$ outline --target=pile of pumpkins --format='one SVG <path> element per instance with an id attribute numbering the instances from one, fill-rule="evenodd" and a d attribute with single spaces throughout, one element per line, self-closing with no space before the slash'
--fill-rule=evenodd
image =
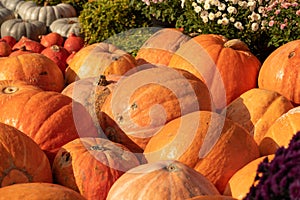
<path id="1" fill-rule="evenodd" d="M 247 45 L 238 39 L 229 40 L 220 35 L 204 34 L 192 38 L 175 29 L 169 28 L 161 28 L 149 38 L 134 56 L 111 44 L 104 42 L 83 46 L 76 52 L 63 71 L 56 62 L 38 52 L 0 58 L 0 154 L 3 162 L 0 163 L 0 198 L 45 199 L 112 199 L 221 199 L 226 200 L 243 199 L 254 182 L 257 166 L 266 157 L 273 159 L 277 149 L 282 146 L 286 147 L 294 134 L 300 130 L 300 97 L 299 40 L 292 41 L 278 48 L 262 63 L 252 54 Z"/>
<path id="2" fill-rule="evenodd" d="M 55 32 L 60 34 L 64 37 L 68 37 L 71 32 L 79 36 L 80 34 L 80 25 L 75 8 L 71 4 L 65 3 L 60 3 L 56 5 L 50 6 L 51 5 L 38 6 L 34 1 L 14 0 L 0 0 L 0 15 L 1 37 L 7 36 L 11 36 L 19 40 L 20 40 L 23 35 L 33 40 L 38 41 L 40 35 L 44 35 L 50 32 Z"/>

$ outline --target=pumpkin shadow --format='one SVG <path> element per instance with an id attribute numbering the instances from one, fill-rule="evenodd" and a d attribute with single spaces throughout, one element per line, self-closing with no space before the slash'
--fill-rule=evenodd
<path id="1" fill-rule="evenodd" d="M 112 118 L 105 113 L 100 111 L 99 115 L 101 120 L 99 120 L 100 126 L 102 130 L 104 137 L 109 140 L 113 142 L 121 144 L 125 146 L 128 150 L 136 155 L 140 162 L 142 164 L 147 162 L 143 154 L 143 149 L 131 139 L 125 133 Z"/>

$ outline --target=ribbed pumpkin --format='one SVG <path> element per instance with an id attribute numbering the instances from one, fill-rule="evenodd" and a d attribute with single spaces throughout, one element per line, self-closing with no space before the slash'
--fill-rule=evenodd
<path id="1" fill-rule="evenodd" d="M 115 181 L 128 170 L 141 164 L 140 163 L 137 157 L 121 144 L 114 143 L 106 139 L 100 138 L 78 138 L 64 145 L 59 151 L 56 156 L 52 167 L 53 171 L 54 181 L 59 184 L 63 185 L 77 191 L 88 200 L 105 200 L 109 190 Z"/>
<path id="2" fill-rule="evenodd" d="M 164 200 L 169 199 L 176 200 L 180 200 L 200 195 L 218 195 L 219 193 L 213 184 L 204 176 L 193 169 L 177 161 L 168 160 L 147 164 L 143 164 L 128 171 L 121 176 L 113 185 L 108 194 L 107 200 L 126 200 L 147 199 Z"/>
<path id="3" fill-rule="evenodd" d="M 78 36 L 81 36 L 81 25 L 80 25 L 78 17 L 71 17 L 69 18 L 62 18 L 54 20 L 51 24 L 49 28 L 51 32 L 55 32 L 60 34 L 61 35 L 66 38 L 72 33 L 73 33 Z"/>
<path id="4" fill-rule="evenodd" d="M 89 136 L 94 137 L 98 136 L 97 131 L 90 116 L 84 107 L 80 104 L 74 101 L 69 97 L 57 92 L 49 91 L 44 91 L 37 87 L 22 81 L 8 81 L 0 81 L 0 122 L 13 126 L 23 132 L 34 140 L 47 155 L 50 161 L 52 161 L 59 148 L 68 142 L 79 137 Z"/>
<path id="5" fill-rule="evenodd" d="M 276 91 L 288 98 L 291 101 L 300 106 L 300 70 L 298 65 L 300 57 L 300 40 L 296 40 L 287 43 L 279 47 L 270 54 L 266 59 L 263 64 L 259 73 L 258 81 L 258 85 L 260 88 L 272 90 Z"/>
<path id="6" fill-rule="evenodd" d="M 215 185 L 222 194 L 228 181 L 234 173 L 249 162 L 259 157 L 259 153 L 258 146 L 248 131 L 232 121 L 219 114 L 208 111 L 197 111 L 175 119 L 166 124 L 163 128 L 152 137 L 144 150 L 144 154 L 148 162 L 155 162 L 159 160 L 173 159 L 181 162 L 193 168 L 197 171 L 201 173 Z"/>
<path id="7" fill-rule="evenodd" d="M 223 194 L 226 195 L 231 196 L 237 199 L 241 200 L 246 197 L 246 195 L 250 190 L 251 187 L 254 182 L 258 167 L 261 162 L 267 157 L 269 161 L 273 159 L 275 154 L 272 154 L 272 155 L 260 157 L 250 162 L 236 172 L 230 179 Z"/>
<path id="8" fill-rule="evenodd" d="M 176 118 L 191 112 L 199 110 L 214 110 L 210 94 L 205 84 L 200 80 L 190 73 L 185 71 L 166 67 L 152 67 L 135 73 L 120 80 L 114 90 L 107 98 L 103 105 L 99 117 L 99 121 L 104 132 L 109 138 L 113 138 L 118 142 L 125 143 L 122 138 L 124 134 L 134 141 L 139 147 L 143 149 L 151 137 L 166 123 Z"/>
<path id="9" fill-rule="evenodd" d="M 10 36 L 15 37 L 17 41 L 20 40 L 22 36 L 25 36 L 33 40 L 38 41 L 39 41 L 39 35 L 42 35 L 47 33 L 47 29 L 45 24 L 42 22 L 35 20 L 12 19 L 11 19 L 4 21 L 1 27 L 1 37 L 6 36 Z"/>
<path id="10" fill-rule="evenodd" d="M 101 111 L 102 106 L 105 100 L 108 96 L 113 90 L 117 83 L 121 78 L 123 76 L 115 75 L 107 75 L 109 76 L 100 75 L 100 77 L 93 77 L 81 79 L 72 83 L 65 87 L 61 93 L 65 95 L 70 97 L 76 101 L 80 103 L 85 107 L 92 117 L 96 126 L 99 126 L 99 115 Z"/>
<path id="11" fill-rule="evenodd" d="M 61 92 L 64 87 L 64 78 L 62 73 L 58 66 L 50 59 L 43 55 L 36 53 L 31 53 L 29 54 L 24 54 L 10 57 L 0 58 L 0 80 L 19 80 L 24 81 L 32 85 L 37 86 L 47 91 L 52 91 Z"/>
<path id="12" fill-rule="evenodd" d="M 9 19 L 14 19 L 15 17 L 15 16 L 13 11 L 8 9 L 4 7 L 3 8 L 1 3 L 0 6 L 0 25 L 1 27 L 2 23 Z"/>
<path id="13" fill-rule="evenodd" d="M 295 134 L 299 131 L 300 131 L 300 106 L 298 106 L 291 109 L 276 120 L 268 130 L 264 137 L 259 145 L 260 150 L 262 155 L 267 155 L 275 153 L 278 148 L 282 146 L 287 147 L 290 141 L 294 135 Z"/>
<path id="14" fill-rule="evenodd" d="M 82 48 L 76 53 L 65 72 L 66 76 L 66 81 L 68 84 L 82 78 L 95 77 L 102 75 L 100 74 L 107 75 L 111 74 L 122 75 L 131 72 L 131 73 L 136 72 L 136 62 L 135 58 L 128 53 L 111 44 L 102 42 L 100 43 L 95 43 Z"/>
<path id="15" fill-rule="evenodd" d="M 190 39 L 190 37 L 175 29 L 169 28 L 163 28 L 165 29 L 161 29 L 156 32 L 149 38 L 147 40 L 141 47 L 138 51 L 136 57 L 136 58 L 138 65 L 143 65 L 141 64 L 149 63 L 159 65 L 168 66 L 169 63 L 171 58 L 176 50 L 183 44 Z"/>
<path id="16" fill-rule="evenodd" d="M 20 3 L 16 6 L 16 10 L 22 19 L 27 20 L 37 20 L 43 22 L 48 28 L 51 24 L 51 23 L 57 19 L 70 17 L 74 17 L 77 15 L 76 12 L 75 8 L 70 4 L 64 3 L 60 3 L 56 5 L 50 6 L 46 4 L 45 6 L 37 6 L 35 2 L 31 1 L 25 1 Z"/>
<path id="17" fill-rule="evenodd" d="M 194 74 L 205 82 L 212 94 L 214 103 L 215 103 L 217 109 L 223 109 L 228 104 L 243 93 L 250 89 L 257 87 L 257 78 L 261 64 L 257 57 L 252 54 L 246 44 L 237 39 L 228 40 L 228 39 L 220 35 L 210 34 L 200 34 L 183 44 L 175 53 L 172 57 L 169 64 L 170 67 L 182 69 L 186 70 Z"/>
<path id="18" fill-rule="evenodd" d="M 23 184 L 16 184 L 9 186 L 1 188 L 0 189 L 0 200 L 6 200 L 10 199 L 19 200 L 87 200 L 75 191 L 63 186 L 57 184 L 47 183 L 25 183 Z"/>
<path id="19" fill-rule="evenodd" d="M 0 153 L 1 157 L 0 168 L 0 188 L 6 186 L 13 184 L 21 183 L 36 182 L 52 182 L 52 176 L 50 164 L 48 159 L 44 152 L 40 148 L 33 140 L 22 132 L 15 128 L 6 124 L 0 123 Z"/>
<path id="20" fill-rule="evenodd" d="M 289 110 L 294 107 L 290 101 L 285 97 L 274 91 L 267 90 L 256 88 L 252 88 L 254 89 L 249 90 L 241 95 L 227 106 L 223 111 L 222 114 L 226 115 L 226 117 L 238 123 L 245 128 L 254 136 L 254 140 L 259 144 L 269 128 L 274 122 L 278 118 Z"/>

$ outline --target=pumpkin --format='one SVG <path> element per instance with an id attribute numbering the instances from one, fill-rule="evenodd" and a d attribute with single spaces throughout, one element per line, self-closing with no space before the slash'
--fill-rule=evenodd
<path id="1" fill-rule="evenodd" d="M 272 155 L 260 157 L 250 162 L 236 172 L 230 179 L 223 194 L 226 195 L 231 196 L 237 199 L 241 200 L 245 198 L 251 187 L 255 182 L 255 178 L 257 173 L 257 170 L 259 165 L 264 159 L 268 158 L 269 162 L 270 161 L 274 158 L 275 154 L 272 154 Z"/>
<path id="2" fill-rule="evenodd" d="M 126 143 L 121 138 L 125 135 L 128 137 L 143 150 L 150 138 L 162 127 L 168 122 L 176 118 L 197 110 L 214 110 L 210 94 L 205 84 L 191 73 L 181 70 L 173 69 L 165 67 L 154 67 L 156 66 L 141 70 L 118 81 L 117 85 L 113 91 L 106 99 L 102 107 L 101 113 L 99 115 L 99 122 L 104 132 L 109 138 L 113 137 L 116 142 Z"/>
<path id="3" fill-rule="evenodd" d="M 72 33 L 73 33 L 77 36 L 82 36 L 81 31 L 81 26 L 79 22 L 78 17 L 71 17 L 67 18 L 61 18 L 54 20 L 51 24 L 49 28 L 51 32 L 55 32 L 60 34 L 61 35 L 66 38 Z"/>
<path id="4" fill-rule="evenodd" d="M 5 36 L 1 37 L 0 41 L 5 41 L 9 44 L 12 49 L 13 47 L 16 43 L 17 42 L 15 38 L 11 36 Z"/>
<path id="5" fill-rule="evenodd" d="M 299 131 L 300 131 L 300 106 L 298 106 L 291 109 L 287 112 L 285 113 L 276 120 L 268 130 L 259 145 L 260 151 L 262 155 L 267 155 L 275 153 L 278 148 L 282 146 L 287 147 L 290 141 L 295 134 Z"/>
<path id="6" fill-rule="evenodd" d="M 64 87 L 64 80 L 62 72 L 59 68 L 52 60 L 41 54 L 35 53 L 31 53 L 29 54 L 24 54 L 16 56 L 0 58 L 0 80 L 19 80 L 24 81 L 35 86 L 37 86 L 47 91 L 52 91 L 61 92 Z"/>
<path id="7" fill-rule="evenodd" d="M 159 65 L 168 66 L 170 60 L 175 51 L 183 44 L 190 39 L 190 37 L 175 29 L 171 28 L 163 28 L 154 33 L 151 37 L 148 38 L 145 42 L 140 48 L 137 53 L 136 58 L 138 65 L 143 65 L 141 64 L 149 63 Z"/>
<path id="8" fill-rule="evenodd" d="M 0 57 L 5 57 L 9 56 L 12 51 L 12 49 L 10 45 L 5 41 L 1 40 L 3 41 L 0 41 Z"/>
<path id="9" fill-rule="evenodd" d="M 6 186 L 13 184 L 21 183 L 34 182 L 52 182 L 52 174 L 50 164 L 48 159 L 45 154 L 35 142 L 29 137 L 22 132 L 15 128 L 0 122 L 0 150 L 1 154 L 0 171 L 0 188 Z"/>
<path id="10" fill-rule="evenodd" d="M 66 80 L 67 84 L 83 78 L 94 77 L 100 76 L 101 74 L 104 75 L 114 74 L 119 75 L 124 75 L 127 73 L 131 73 L 136 72 L 136 61 L 134 57 L 128 53 L 111 44 L 102 42 L 100 43 L 95 43 L 82 48 L 74 56 L 65 72 L 66 76 Z"/>
<path id="11" fill-rule="evenodd" d="M 41 54 L 44 55 L 50 59 L 57 64 L 57 65 L 60 69 L 62 71 L 63 75 L 65 74 L 65 70 L 67 67 L 68 66 L 66 61 L 68 57 L 70 54 L 68 51 L 68 50 L 61 46 L 55 45 L 51 45 L 53 46 L 49 46 L 42 51 Z"/>
<path id="12" fill-rule="evenodd" d="M 278 118 L 289 110 L 294 107 L 290 101 L 285 97 L 274 91 L 266 90 L 258 88 L 254 88 L 247 91 L 241 95 L 236 99 L 229 104 L 222 112 L 228 118 L 238 123 L 245 128 L 254 136 L 254 140 L 259 144 L 269 128 L 274 122 Z"/>
<path id="13" fill-rule="evenodd" d="M 259 88 L 277 91 L 277 92 L 281 94 L 297 105 L 300 105 L 300 70 L 298 66 L 300 56 L 300 50 L 299 43 L 300 45 L 300 40 L 294 40 L 296 41 L 291 41 L 279 47 L 270 54 L 266 59 L 263 64 L 259 73 L 258 80 L 258 84 Z"/>
<path id="14" fill-rule="evenodd" d="M 25 36 L 32 40 L 39 41 L 39 35 L 43 35 L 47 32 L 46 25 L 42 22 L 35 20 L 12 19 L 11 19 L 4 21 L 1 27 L 1 37 L 7 36 L 11 36 L 15 38 L 18 42 L 20 40 L 22 36 Z"/>
<path id="15" fill-rule="evenodd" d="M 20 2 L 23 2 L 23 0 L 1 0 L 0 5 L 1 5 L 8 9 L 12 11 L 15 11 L 15 9 Z"/>
<path id="16" fill-rule="evenodd" d="M 64 48 L 68 50 L 70 53 L 74 52 L 78 52 L 80 49 L 84 47 L 85 43 L 83 37 L 75 35 L 74 33 L 70 33 L 66 40 L 65 40 L 64 44 Z"/>
<path id="17" fill-rule="evenodd" d="M 166 160 L 164 161 L 160 161 L 153 163 L 144 164 L 133 168 L 122 175 L 113 185 L 108 193 L 107 200 L 113 200 L 117 199 L 122 200 L 149 199 L 162 200 L 169 199 L 176 200 L 180 200 L 200 195 L 218 195 L 219 193 L 215 186 L 204 176 L 193 169 L 178 161 Z"/>
<path id="18" fill-rule="evenodd" d="M 96 199 L 101 200 L 105 200 L 109 190 L 115 181 L 128 170 L 141 164 L 140 163 L 137 157 L 121 144 L 114 143 L 106 139 L 100 138 L 78 138 L 66 144 L 60 149 L 55 158 L 52 169 L 55 182 L 59 184 L 70 188 L 78 192 L 88 200 L 92 200 Z"/>
<path id="19" fill-rule="evenodd" d="M 64 40 L 63 35 L 62 37 L 59 33 L 53 32 L 51 32 L 45 35 L 41 35 L 39 36 L 40 42 L 44 47 L 50 47 L 54 45 L 61 46 L 63 46 Z"/>
<path id="20" fill-rule="evenodd" d="M 100 75 L 100 77 L 94 77 L 86 78 L 73 82 L 64 88 L 61 93 L 65 95 L 70 97 L 76 101 L 80 103 L 85 107 L 92 117 L 96 126 L 98 127 L 100 126 L 99 119 L 99 115 L 101 111 L 102 106 L 105 100 L 108 96 L 113 90 L 117 83 L 121 78 L 123 76 L 115 75 L 107 75 L 109 76 Z"/>
<path id="21" fill-rule="evenodd" d="M 227 183 L 233 174 L 249 162 L 259 157 L 259 151 L 258 146 L 248 131 L 232 121 L 217 113 L 208 111 L 196 111 L 177 118 L 168 123 L 150 139 L 144 150 L 145 159 L 149 162 L 155 162 L 159 160 L 173 159 L 181 162 L 201 173 L 207 178 L 216 186 L 220 193 L 223 193 Z"/>
<path id="22" fill-rule="evenodd" d="M 6 81 L 0 81 L 0 122 L 10 125 L 20 130 L 34 140 L 47 155 L 51 163 L 60 147 L 75 138 L 87 136 L 95 137 L 99 136 L 90 116 L 84 107 L 79 103 L 74 101 L 69 97 L 58 92 L 50 91 L 45 91 L 35 86 L 29 84 L 23 81 L 17 81 L 8 80 Z"/>
<path id="23" fill-rule="evenodd" d="M 14 12 L 6 8 L 1 6 L 1 3 L 0 6 L 0 27 L 3 23 L 4 22 L 9 19 L 14 19 L 15 17 Z"/>
<path id="24" fill-rule="evenodd" d="M 248 90 L 257 87 L 257 78 L 261 64 L 257 57 L 252 54 L 246 44 L 237 39 L 229 40 L 223 36 L 214 34 L 201 34 L 194 37 L 185 43 L 175 52 L 170 61 L 169 66 L 175 68 L 184 69 L 194 74 L 206 83 L 212 94 L 213 100 L 218 110 L 222 109 L 232 101 Z"/>
<path id="25" fill-rule="evenodd" d="M 70 4 L 64 3 L 60 3 L 56 5 L 51 6 L 47 5 L 43 6 L 37 6 L 35 2 L 31 1 L 25 1 L 23 2 L 18 4 L 16 8 L 17 13 L 19 14 L 22 19 L 27 20 L 36 20 L 42 22 L 48 27 L 52 24 L 51 23 L 57 19 L 71 17 L 75 17 L 77 14 L 75 8 Z"/>
<path id="26" fill-rule="evenodd" d="M 0 189 L 0 200 L 14 199 L 15 200 L 69 200 L 87 200 L 75 191 L 63 186 L 57 184 L 49 183 L 24 183 L 22 184 L 16 184 L 1 188 Z"/>
<path id="27" fill-rule="evenodd" d="M 24 54 L 35 53 L 31 51 L 25 49 L 25 47 L 22 48 L 17 50 L 12 51 L 9 56 L 9 57 L 18 56 Z"/>
<path id="28" fill-rule="evenodd" d="M 12 47 L 12 50 L 15 51 L 20 49 L 30 51 L 36 53 L 41 53 L 45 48 L 41 43 L 31 39 L 25 36 L 22 36 L 18 42 Z"/>

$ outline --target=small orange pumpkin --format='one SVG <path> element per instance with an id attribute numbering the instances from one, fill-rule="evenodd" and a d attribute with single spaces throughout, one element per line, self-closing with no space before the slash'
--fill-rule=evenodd
<path id="1" fill-rule="evenodd" d="M 113 185 L 108 194 L 107 200 L 113 200 L 117 199 L 122 200 L 151 199 L 164 199 L 181 200 L 200 195 L 219 195 L 219 193 L 215 186 L 204 176 L 181 162 L 169 160 L 161 161 L 153 163 L 144 164 L 131 169 L 123 174 Z"/>
<path id="2" fill-rule="evenodd" d="M 47 155 L 51 164 L 59 148 L 73 139 L 86 136 L 95 137 L 99 136 L 91 118 L 89 114 L 83 106 L 69 97 L 60 93 L 51 91 L 45 91 L 35 86 L 29 84 L 23 81 L 16 81 L 9 80 L 5 81 L 0 81 L 0 122 L 10 125 L 20 130 L 34 140 Z"/>
<path id="3" fill-rule="evenodd" d="M 89 138 L 85 137 L 76 139 L 66 144 L 60 149 L 55 158 L 52 168 L 55 182 L 70 188 L 78 192 L 88 200 L 92 200 L 96 199 L 101 200 L 105 200 L 109 190 L 115 181 L 128 170 L 141 164 L 140 163 L 137 157 L 121 144 L 115 143 L 103 138 Z"/>
<path id="4" fill-rule="evenodd" d="M 64 78 L 62 73 L 58 66 L 52 60 L 41 54 L 37 53 L 31 53 L 27 54 L 24 54 L 10 57 L 0 58 L 0 80 L 19 80 L 24 81 L 32 85 L 39 87 L 44 90 L 48 91 L 52 91 L 61 92 L 64 87 Z"/>
<path id="5" fill-rule="evenodd" d="M 275 91 L 281 94 L 297 105 L 300 105 L 300 71 L 299 67 L 300 51 L 300 40 L 295 40 L 287 43 L 279 47 L 270 54 L 266 59 L 263 64 L 259 73 L 258 80 L 258 84 L 259 88 L 271 90 Z"/>
<path id="6" fill-rule="evenodd" d="M 175 53 L 172 57 L 169 64 L 170 67 L 187 70 L 195 75 L 205 82 L 212 94 L 213 100 L 218 110 L 222 109 L 232 101 L 248 90 L 257 87 L 257 79 L 261 64 L 257 57 L 252 54 L 246 44 L 237 39 L 228 40 L 228 39 L 220 35 L 212 34 L 201 34 L 195 37 L 194 37 L 182 45 Z"/>
<path id="7" fill-rule="evenodd" d="M 40 148 L 33 140 L 22 132 L 15 128 L 6 124 L 0 123 L 0 153 L 1 157 L 0 168 L 0 188 L 6 186 L 13 184 L 21 183 L 36 182 L 52 182 L 52 176 L 51 167 L 48 159 L 44 152 Z M 2 197 L 0 194 L 0 199 Z"/>
<path id="8" fill-rule="evenodd" d="M 102 42 L 100 43 L 95 43 L 91 45 L 86 46 L 82 48 L 75 54 L 66 70 L 65 74 L 67 85 L 74 81 L 79 79 L 91 77 L 97 77 L 101 75 L 101 74 L 105 75 L 114 74 L 119 75 L 123 75 L 127 73 L 132 73 L 136 71 L 135 66 L 136 68 L 136 61 L 134 57 L 128 53 L 111 44 Z"/>
<path id="9" fill-rule="evenodd" d="M 212 182 L 216 186 L 220 193 L 223 193 L 225 187 L 232 175 L 242 167 L 251 161 L 259 157 L 259 151 L 258 146 L 248 131 L 232 121 L 217 113 L 208 111 L 196 111 L 177 118 L 168 123 L 150 139 L 144 150 L 145 159 L 149 162 L 155 162 L 159 160 L 173 159 L 181 162 L 193 168 L 202 174 Z"/>

